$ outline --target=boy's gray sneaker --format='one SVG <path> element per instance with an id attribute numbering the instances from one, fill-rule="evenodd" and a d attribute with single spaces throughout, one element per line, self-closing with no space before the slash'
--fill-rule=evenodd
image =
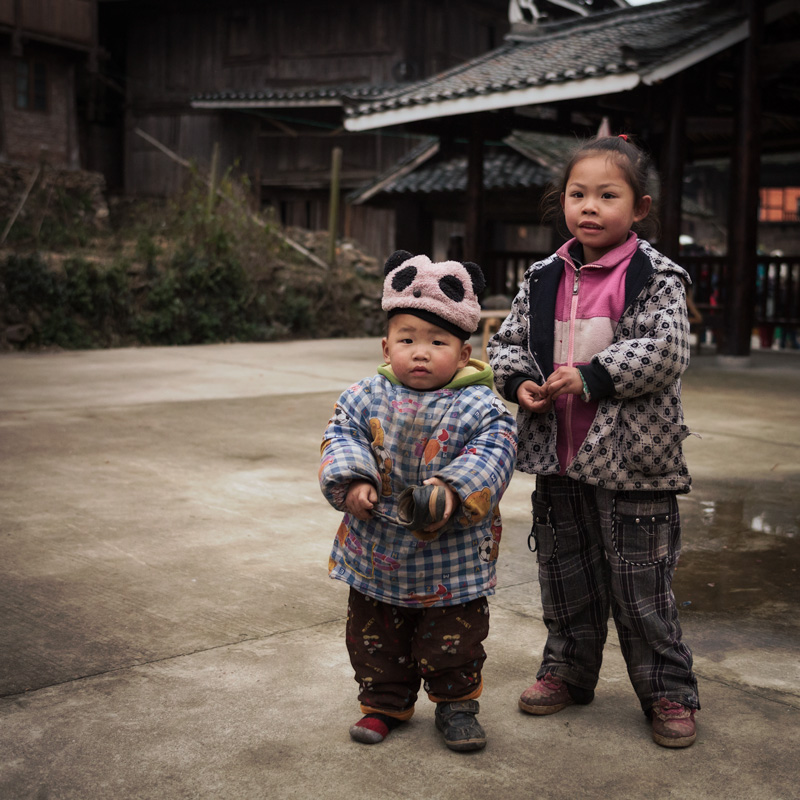
<path id="1" fill-rule="evenodd" d="M 486 734 L 476 717 L 479 710 L 479 702 L 475 700 L 437 703 L 435 713 L 435 726 L 443 735 L 447 747 L 455 751 L 469 751 L 483 749 L 486 744 Z"/>

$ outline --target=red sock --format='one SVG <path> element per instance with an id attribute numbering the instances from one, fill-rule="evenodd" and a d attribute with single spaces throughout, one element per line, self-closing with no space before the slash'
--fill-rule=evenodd
<path id="1" fill-rule="evenodd" d="M 363 743 L 372 744 L 382 742 L 394 728 L 401 724 L 401 720 L 378 713 L 372 713 L 366 715 L 350 728 L 350 734 L 352 738 Z"/>

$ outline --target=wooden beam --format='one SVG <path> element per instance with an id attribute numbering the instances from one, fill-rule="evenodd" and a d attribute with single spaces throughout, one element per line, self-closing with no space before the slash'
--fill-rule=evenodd
<path id="1" fill-rule="evenodd" d="M 419 166 L 437 153 L 440 148 L 439 142 L 435 141 L 415 158 L 396 170 L 391 172 L 384 177 L 378 180 L 368 189 L 359 194 L 358 199 L 351 204 L 356 205 L 364 203 L 375 195 L 379 193 L 388 185 L 413 171 Z"/>
<path id="2" fill-rule="evenodd" d="M 31 175 L 20 200 L 15 210 L 9 219 L 0 238 L 0 245 L 4 243 L 17 217 L 23 208 L 32 189 L 41 171 L 41 164 L 39 164 Z"/>

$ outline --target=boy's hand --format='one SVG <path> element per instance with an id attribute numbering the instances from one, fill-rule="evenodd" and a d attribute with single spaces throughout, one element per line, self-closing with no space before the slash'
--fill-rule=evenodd
<path id="1" fill-rule="evenodd" d="M 445 488 L 445 508 L 442 520 L 425 528 L 426 532 L 432 533 L 445 526 L 455 512 L 460 502 L 458 496 L 455 491 L 442 480 L 434 477 L 422 482 L 426 485 L 436 485 Z"/>
<path id="2" fill-rule="evenodd" d="M 552 373 L 548 378 L 543 388 L 547 391 L 549 397 L 553 399 L 563 394 L 568 394 L 579 395 L 583 394 L 583 382 L 581 374 L 577 368 L 573 367 L 561 366 Z"/>
<path id="3" fill-rule="evenodd" d="M 371 482 L 362 480 L 363 481 L 354 481 L 349 487 L 345 501 L 345 510 L 352 515 L 361 521 L 365 521 L 371 518 L 371 512 L 378 500 L 377 492 L 374 486 Z"/>
<path id="4" fill-rule="evenodd" d="M 522 383 L 518 389 L 517 394 L 517 402 L 520 407 L 527 411 L 534 413 L 542 413 L 549 410 L 552 404 L 551 397 L 547 394 L 546 386 L 540 386 L 533 381 L 528 380 Z"/>

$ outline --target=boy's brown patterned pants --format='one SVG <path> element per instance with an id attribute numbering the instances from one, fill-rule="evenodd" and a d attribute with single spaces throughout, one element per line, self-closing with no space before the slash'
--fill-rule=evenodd
<path id="1" fill-rule="evenodd" d="M 363 595 L 351 588 L 349 596 L 346 641 L 356 680 L 360 687 L 359 698 L 363 713 L 378 712 L 406 720 L 412 716 L 421 681 L 431 700 L 435 702 L 472 699 L 479 696 L 482 688 L 481 671 L 486 655 L 482 643 L 488 634 L 489 624 L 488 601 L 484 597 L 459 605 L 411 608 L 386 604 Z"/>

